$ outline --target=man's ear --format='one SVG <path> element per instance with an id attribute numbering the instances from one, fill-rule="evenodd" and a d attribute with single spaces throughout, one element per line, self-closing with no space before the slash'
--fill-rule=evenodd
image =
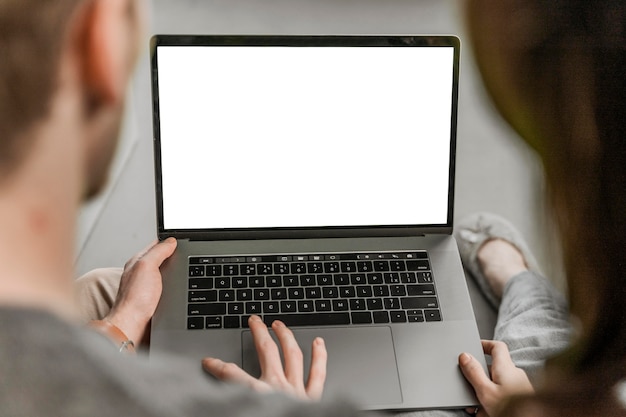
<path id="1" fill-rule="evenodd" d="M 136 28 L 132 27 L 133 22 L 128 12 L 128 0 L 89 0 L 78 17 L 79 21 L 73 39 L 77 47 L 78 57 L 82 63 L 83 80 L 88 93 L 91 99 L 101 103 L 111 104 L 123 101 L 135 58 L 136 50 Z"/>

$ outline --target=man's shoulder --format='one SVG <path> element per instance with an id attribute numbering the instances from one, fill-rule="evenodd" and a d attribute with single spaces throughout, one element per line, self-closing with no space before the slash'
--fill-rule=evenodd
<path id="1" fill-rule="evenodd" d="M 162 356 L 157 363 L 144 357 L 135 357 L 119 353 L 110 342 L 94 332 L 64 322 L 46 313 L 26 310 L 0 309 L 0 368 L 3 374 L 0 386 L 0 415 L 24 415 L 155 416 L 207 416 L 216 415 L 293 416 L 354 415 L 354 409 L 342 403 L 315 406 L 307 405 L 280 395 L 258 395 L 243 389 L 214 382 L 204 375 L 200 366 L 192 367 L 186 362 L 173 357 Z"/>

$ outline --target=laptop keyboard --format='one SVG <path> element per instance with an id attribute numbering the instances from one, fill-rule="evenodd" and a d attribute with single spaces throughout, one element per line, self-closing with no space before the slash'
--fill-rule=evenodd
<path id="1" fill-rule="evenodd" d="M 428 255 L 425 251 L 412 252 L 346 253 L 315 255 L 286 255 L 226 257 L 210 256 L 189 256 L 188 316 L 187 329 L 247 328 L 248 317 L 253 314 L 260 316 L 268 326 L 275 320 L 279 319 L 289 326 L 355 325 L 377 323 L 416 323 L 442 320 L 439 304 Z"/>

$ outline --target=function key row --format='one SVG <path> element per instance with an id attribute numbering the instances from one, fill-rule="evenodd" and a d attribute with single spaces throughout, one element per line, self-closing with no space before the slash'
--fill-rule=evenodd
<path id="1" fill-rule="evenodd" d="M 342 261 L 320 262 L 273 263 L 250 264 L 216 264 L 200 265 L 194 264 L 189 266 L 189 277 L 218 276 L 239 276 L 266 275 L 307 274 L 363 273 L 375 272 L 430 271 L 430 264 L 428 258 L 418 260 L 388 260 L 366 261 Z"/>
<path id="2" fill-rule="evenodd" d="M 352 260 L 387 260 L 402 259 L 406 260 L 419 259 L 426 259 L 428 256 L 426 251 L 418 251 L 416 252 L 400 252 L 378 253 L 367 253 L 331 254 L 309 255 L 279 255 L 257 256 L 234 256 L 226 257 L 204 256 L 195 256 L 189 257 L 189 264 L 194 265 L 244 263 L 262 263 L 267 262 L 271 263 L 280 262 L 306 262 Z"/>

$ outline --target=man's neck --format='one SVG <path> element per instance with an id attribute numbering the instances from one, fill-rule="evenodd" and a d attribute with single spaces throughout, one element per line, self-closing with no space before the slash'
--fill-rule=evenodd
<path id="1" fill-rule="evenodd" d="M 75 317 L 75 307 L 72 288 L 75 226 L 75 221 L 79 205 L 80 185 L 74 178 L 78 178 L 72 134 L 64 129 L 50 128 L 37 138 L 34 148 L 23 165 L 0 185 L 0 306 L 42 309 L 67 318 Z"/>

